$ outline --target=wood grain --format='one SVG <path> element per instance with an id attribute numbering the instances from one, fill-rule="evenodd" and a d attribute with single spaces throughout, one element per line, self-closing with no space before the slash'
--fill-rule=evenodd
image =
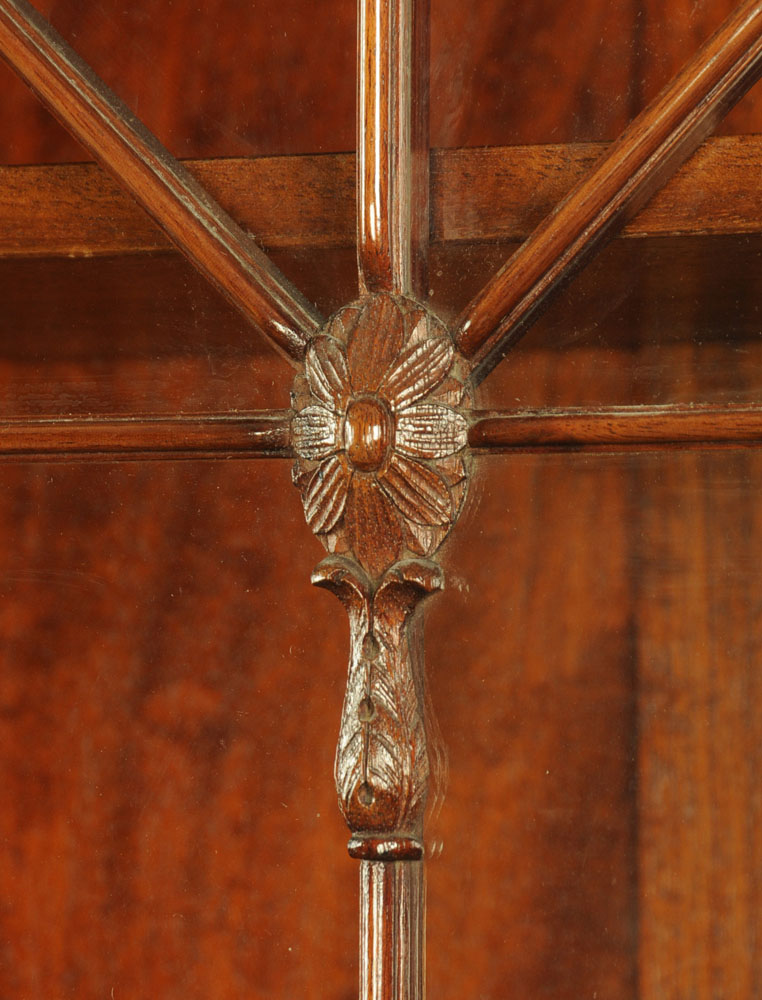
<path id="1" fill-rule="evenodd" d="M 116 462 L 123 459 L 225 457 L 254 458 L 293 457 L 289 411 L 252 414 L 209 414 L 190 417 L 156 417 L 22 418 L 0 421 L 0 459 L 54 460 L 91 459 Z M 507 451 L 544 452 L 571 450 L 578 452 L 645 450 L 672 448 L 753 447 L 762 443 L 762 407 L 714 404 L 674 405 L 640 406 L 577 410 L 559 409 L 528 410 L 505 413 L 474 411 L 470 414 L 469 446 L 478 453 L 495 454 Z"/>
<path id="2" fill-rule="evenodd" d="M 318 549 L 292 544 L 302 516 L 284 462 L 5 467 L 0 522 L 11 542 L 2 554 L 0 618 L 3 802 L 0 808 L 0 868 L 6 903 L 0 910 L 0 994 L 97 1000 L 108 994 L 180 1000 L 236 1000 L 247 992 L 337 1000 L 356 996 L 354 865 L 341 858 L 342 833 L 329 777 L 346 651 L 345 628 L 305 583 Z M 755 1000 L 759 992 L 759 730 L 752 711 L 758 700 L 758 465 L 748 452 L 729 455 L 565 456 L 512 455 L 479 461 L 481 478 L 448 552 L 450 590 L 431 605 L 428 653 L 451 754 L 452 788 L 432 836 L 431 887 L 429 982 L 436 997 L 652 997 L 719 996 Z M 165 409 L 285 404 L 269 365 L 246 372 L 247 336 L 226 311 L 197 304 L 163 258 L 143 261 L 76 261 L 66 281 L 63 261 L 4 269 L 3 408 L 14 407 L 34 379 L 48 387 L 30 406 L 136 408 L 149 397 Z M 497 374 L 506 396 L 574 406 L 587 400 L 760 398 L 754 243 L 697 240 L 632 245 L 603 263 L 565 313 L 537 334 L 566 350 L 531 352 Z M 637 99 L 644 63 L 631 4 L 587 2 L 569 18 L 563 4 L 437 7 L 458 42 L 484 53 L 472 88 L 449 59 L 438 74 L 449 90 L 437 127 L 500 139 L 533 132 L 538 139 L 613 128 Z M 258 105 L 225 86 L 193 87 L 203 46 L 178 44 L 179 3 L 129 10 L 167 33 L 165 72 L 149 86 L 169 130 L 172 100 L 187 109 L 185 142 L 206 142 L 229 122 L 239 106 L 253 117 L 248 139 L 268 147 Z M 695 24 L 709 24 L 724 2 L 673 0 L 647 7 L 647 48 L 681 49 Z M 706 175 L 713 195 L 701 215 L 729 228 L 755 218 L 756 164 L 749 158 L 743 183 L 723 191 L 723 174 Z M 451 304 L 502 248 L 450 244 L 432 286 Z M 305 121 L 304 147 L 343 112 L 316 98 L 300 56 L 286 118 Z M 346 269 L 305 243 L 310 259 L 288 261 L 337 307 Z M 239 10 L 224 36 L 255 47 L 244 76 L 274 50 L 272 24 L 241 32 Z M 490 198 L 510 209 L 511 196 L 475 187 L 474 232 L 498 234 L 503 221 L 490 218 Z M 122 293 L 112 328 L 102 317 L 114 282 L 100 283 L 110 268 L 136 280 L 136 302 Z M 548 199 L 568 177 L 540 151 L 533 165 Z M 316 76 L 335 82 L 342 47 L 320 57 Z M 517 198 L 515 231 L 533 223 L 529 192 Z M 344 221 L 331 228 L 332 193 L 319 225 L 338 248 Z M 284 37 L 290 5 L 281 0 L 270 15 Z M 230 61 L 213 59 L 212 81 L 228 81 Z M 124 61 L 119 31 L 103 56 Z M 211 125 L 197 109 L 226 103 Z M 488 151 L 474 151 L 484 169 L 499 166 Z M 449 230 L 460 225 L 459 203 L 450 202 Z M 728 372 L 740 355 L 751 361 L 745 374 Z M 150 303 L 163 280 L 172 301 Z M 240 355 L 236 368 L 226 366 L 225 343 Z M 681 225 L 692 231 L 687 195 Z M 295 218 L 282 246 L 300 234 Z M 83 2 L 82 23 L 98 20 Z"/>
<path id="3" fill-rule="evenodd" d="M 456 323 L 455 340 L 460 350 L 472 360 L 474 378 L 480 382 L 498 362 L 513 343 L 524 333 L 553 290 L 570 277 L 618 225 L 634 214 L 696 148 L 722 116 L 762 74 L 762 2 L 746 0 L 658 97 L 623 134 L 583 182 L 575 188 L 463 312 Z"/>
<path id="4" fill-rule="evenodd" d="M 0 5 L 0 54 L 156 221 L 183 252 L 270 341 L 292 360 L 302 357 L 309 334 L 321 324 L 317 312 L 278 271 L 249 238 L 108 89 L 25 0 L 1 0 Z"/>
<path id="5" fill-rule="evenodd" d="M 362 861 L 360 873 L 361 920 L 360 925 L 360 996 L 372 1000 L 421 1000 L 425 994 L 425 878 L 423 861 L 389 863 Z"/>
<path id="6" fill-rule="evenodd" d="M 606 151 L 601 144 L 556 145 L 434 150 L 431 156 L 431 241 L 437 245 L 524 240 Z M 170 242 L 99 167 L 88 164 L 0 167 L 0 257 L 98 255 L 143 253 L 169 249 Z M 267 248 L 322 249 L 355 246 L 356 231 L 352 202 L 355 179 L 355 157 L 351 154 L 186 161 L 184 166 L 244 229 L 255 231 L 259 242 Z M 762 232 L 762 212 L 756 193 L 758 162 L 762 154 L 762 138 L 749 135 L 708 139 L 644 209 L 621 230 L 619 237 L 726 235 Z"/>
<path id="7" fill-rule="evenodd" d="M 2 555 L 0 618 L 3 798 L 0 858 L 7 902 L 0 919 L 12 961 L 0 963 L 0 993 L 59 997 L 101 1000 L 104 981 L 140 997 L 239 1000 L 242 983 L 319 1000 L 356 996 L 356 863 L 347 860 L 331 774 L 347 654 L 346 625 L 307 581 L 320 546 L 292 546 L 303 516 L 285 462 L 5 467 L 0 522 L 13 542 Z M 448 586 L 427 612 L 427 652 L 432 693 L 449 745 L 450 785 L 441 814 L 429 824 L 429 978 L 431 993 L 444 998 L 552 995 L 573 1000 L 590 992 L 636 1000 L 636 964 L 657 995 L 680 998 L 711 963 L 714 983 L 755 1000 L 757 843 L 742 832 L 759 805 L 753 771 L 760 737 L 740 706 L 753 706 L 757 595 L 757 462 L 747 454 L 700 456 L 698 480 L 686 469 L 695 456 L 518 455 L 479 459 L 481 480 L 445 553 Z M 577 364 L 555 354 L 518 373 L 528 394 L 585 397 L 593 380 L 600 396 L 611 395 L 632 379 L 631 355 L 582 354 Z M 717 365 L 704 368 L 706 383 L 685 387 L 686 361 L 644 347 L 639 363 L 691 397 L 708 391 Z M 635 719 L 636 649 L 648 658 L 642 721 Z M 702 523 L 713 552 L 705 574 L 693 530 Z M 707 913 L 727 913 L 738 933 L 728 939 L 718 918 L 707 937 Z M 760 359 L 752 354 L 745 373 L 753 392 Z M 710 795 L 698 826 L 687 808 Z M 711 772 L 698 768 L 696 750 L 714 755 Z M 635 803 L 647 804 L 639 847 Z M 707 622 L 719 630 L 706 659 Z"/>
<path id="8" fill-rule="evenodd" d="M 30 419 L 0 420 L 0 459 L 70 460 L 93 459 L 111 461 L 127 458 L 133 459 L 183 457 L 243 457 L 247 458 L 290 457 L 290 411 L 253 414 L 222 414 L 188 417 L 154 417 L 150 416 Z"/>
<path id="9" fill-rule="evenodd" d="M 688 447 L 753 447 L 762 444 L 762 407 L 755 405 L 674 405 L 608 408 L 550 409 L 499 414 L 475 411 L 470 414 L 469 444 L 473 449 L 488 453 L 511 450 L 540 451 L 570 449 L 577 451 L 618 450 Z"/>
<path id="10" fill-rule="evenodd" d="M 326 613 L 327 598 L 308 584 L 318 547 L 309 543 L 282 559 L 301 523 L 301 510 L 285 463 L 262 461 L 256 474 L 242 462 L 4 467 L 0 513 L 3 535 L 14 539 L 0 557 L 0 726 L 3 797 L 0 809 L 0 864 L 5 902 L 0 911 L 0 994 L 94 999 L 113 996 L 236 1000 L 253 985 L 264 994 L 345 1000 L 357 990 L 357 864 L 347 859 L 331 774 L 346 662 L 345 622 Z M 276 604 L 289 623 L 285 629 L 272 628 Z M 314 934 L 321 923 L 331 934 Z"/>
<path id="11" fill-rule="evenodd" d="M 639 704 L 638 793 L 640 820 L 640 937 L 637 957 L 643 996 L 664 998 L 727 996 L 747 1000 L 757 996 L 762 985 L 762 883 L 762 839 L 759 835 L 762 807 L 758 777 L 762 759 L 762 728 L 759 717 L 761 643 L 758 559 L 762 538 L 758 494 L 762 471 L 759 454 L 737 453 L 730 455 L 675 455 L 667 464 L 650 462 L 639 468 L 641 498 L 634 527 L 640 537 L 638 613 Z"/>
<path id="12" fill-rule="evenodd" d="M 436 853 L 428 864 L 428 978 L 432 995 L 453 998 L 480 995 L 491 998 L 550 996 L 565 1000 L 591 995 L 636 999 L 636 818 L 632 782 L 636 726 L 628 525 L 632 495 L 619 458 L 517 455 L 482 462 L 480 492 L 450 541 L 445 560 L 449 590 L 427 609 L 427 659 L 432 693 L 448 746 L 450 781 L 440 816 L 429 824 L 428 837 Z"/>
<path id="13" fill-rule="evenodd" d="M 428 0 L 359 0 L 358 103 L 357 234 L 361 292 L 388 291 L 420 298 L 425 294 L 429 220 L 428 39 Z"/>
<path id="14" fill-rule="evenodd" d="M 356 131 L 355 71 L 356 8 L 345 0 L 324 0 L 320 22 L 304 13 L 304 0 L 231 7 L 227 0 L 206 0 L 202 16 L 190 2 L 168 5 L 152 0 L 129 6 L 110 0 L 37 0 L 36 6 L 56 27 L 174 154 L 190 158 L 352 150 Z M 735 0 L 685 0 L 635 5 L 629 0 L 584 0 L 570 20 L 567 8 L 555 0 L 535 0 L 530 7 L 440 0 L 432 10 L 432 138 L 434 146 L 447 147 L 613 140 L 731 10 Z M 68 162 L 81 156 L 76 144 L 4 65 L 0 66 L 2 157 L 5 163 Z M 753 91 L 731 112 L 726 125 L 735 132 L 760 131 L 762 103 Z"/>

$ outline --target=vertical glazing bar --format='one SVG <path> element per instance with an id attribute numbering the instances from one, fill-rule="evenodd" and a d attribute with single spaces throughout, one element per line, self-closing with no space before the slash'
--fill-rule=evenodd
<path id="1" fill-rule="evenodd" d="M 425 875 L 422 861 L 381 862 L 362 861 L 360 875 L 360 995 L 363 1000 L 422 1000 L 424 993 L 425 971 Z"/>
<path id="2" fill-rule="evenodd" d="M 425 296 L 429 217 L 428 202 L 428 0 L 359 0 L 358 125 L 358 260 L 361 292 L 387 291 L 419 297 Z"/>

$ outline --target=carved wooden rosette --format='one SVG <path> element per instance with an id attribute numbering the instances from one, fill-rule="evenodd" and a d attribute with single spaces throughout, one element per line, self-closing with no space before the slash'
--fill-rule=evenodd
<path id="1" fill-rule="evenodd" d="M 316 569 L 312 581 L 335 592 L 348 610 L 351 636 L 349 673 L 334 774 L 341 808 L 351 832 L 350 854 L 368 861 L 415 860 L 422 856 L 423 817 L 432 767 L 427 742 L 421 645 L 416 639 L 417 610 L 423 598 L 443 587 L 443 572 L 431 558 L 456 521 L 465 497 L 467 422 L 459 409 L 465 398 L 459 358 L 443 323 L 423 306 L 407 298 L 380 292 L 339 310 L 310 344 L 303 369 L 294 386 L 292 436 L 296 459 L 294 479 L 301 492 L 307 522 L 331 554 Z"/>

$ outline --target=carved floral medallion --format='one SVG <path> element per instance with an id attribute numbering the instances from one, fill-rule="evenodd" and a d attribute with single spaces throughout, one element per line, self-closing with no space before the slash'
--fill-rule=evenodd
<path id="1" fill-rule="evenodd" d="M 462 506 L 467 478 L 463 457 L 467 436 L 467 422 L 457 408 L 463 402 L 464 384 L 458 373 L 458 359 L 447 330 L 436 316 L 415 301 L 380 293 L 339 310 L 309 346 L 303 374 L 296 377 L 292 437 L 296 457 L 294 478 L 301 491 L 307 522 L 331 553 L 351 555 L 375 579 L 400 558 L 432 555 L 451 528 Z"/>

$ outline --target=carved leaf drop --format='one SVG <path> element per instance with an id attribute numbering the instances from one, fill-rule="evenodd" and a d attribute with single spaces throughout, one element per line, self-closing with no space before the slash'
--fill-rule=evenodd
<path id="1" fill-rule="evenodd" d="M 430 771 L 423 707 L 421 666 L 410 649 L 408 627 L 421 599 L 442 587 L 442 571 L 432 563 L 411 561 L 400 563 L 385 574 L 376 588 L 349 562 L 335 557 L 324 560 L 312 580 L 334 591 L 349 611 L 352 651 L 335 770 L 336 785 L 345 819 L 355 833 L 384 833 L 420 837 Z M 378 653 L 368 656 L 365 639 L 372 624 Z"/>

